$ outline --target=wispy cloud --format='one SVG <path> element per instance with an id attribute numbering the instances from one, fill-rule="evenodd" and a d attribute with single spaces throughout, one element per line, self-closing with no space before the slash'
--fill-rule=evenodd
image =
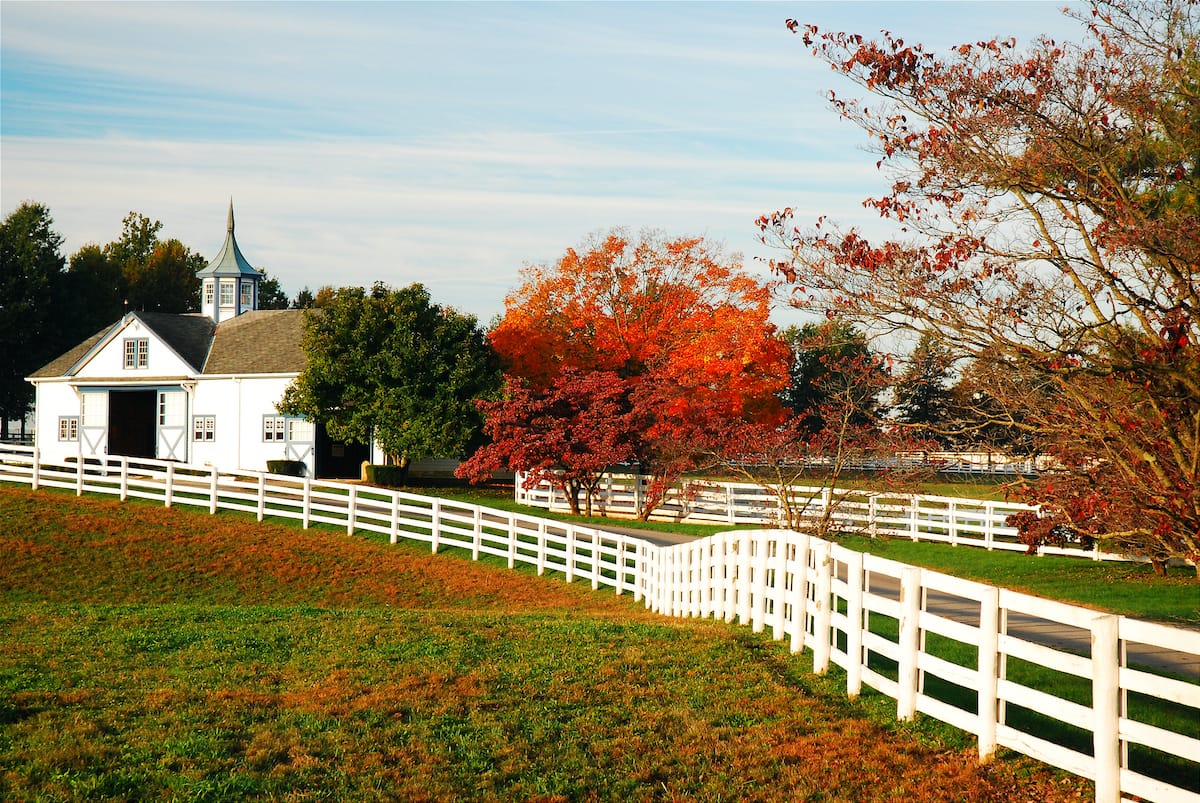
<path id="1" fill-rule="evenodd" d="M 836 77 L 782 27 L 786 16 L 868 33 L 883 26 L 935 44 L 1004 33 L 1060 32 L 1064 26 L 1055 1 L 1017 3 L 293 3 L 0 3 L 0 200 L 5 214 L 26 198 L 48 203 L 70 253 L 85 243 L 113 240 L 130 209 L 164 221 L 164 233 L 211 257 L 223 239 L 225 205 L 233 195 L 244 252 L 294 292 L 304 285 L 426 282 L 436 298 L 489 319 L 515 284 L 521 264 L 552 260 L 591 231 L 619 225 L 709 236 L 750 259 L 764 253 L 753 224 L 756 215 L 784 206 L 796 207 L 801 221 L 824 214 L 869 229 L 877 224 L 860 202 L 886 186 L 856 129 L 838 122 L 822 97 Z"/>

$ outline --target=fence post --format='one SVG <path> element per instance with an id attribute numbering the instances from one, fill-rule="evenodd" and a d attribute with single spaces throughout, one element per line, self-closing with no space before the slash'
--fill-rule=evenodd
<path id="1" fill-rule="evenodd" d="M 398 543 L 399 531 L 399 492 L 394 490 L 391 493 L 391 507 L 390 536 L 389 540 L 392 545 Z M 431 530 L 431 539 L 432 537 L 432 528 Z"/>
<path id="2" fill-rule="evenodd" d="M 1120 784 L 1121 752 L 1119 731 L 1120 695 L 1119 616 L 1109 614 L 1095 617 L 1091 625 L 1091 642 L 1093 722 L 1095 793 L 1096 803 L 1119 803 L 1121 796 Z"/>
<path id="3" fill-rule="evenodd" d="M 634 544 L 634 602 L 638 602 L 643 600 L 645 596 L 645 557 L 647 542 L 638 540 Z"/>
<path id="4" fill-rule="evenodd" d="M 615 548 L 616 552 L 615 565 L 615 595 L 622 595 L 625 574 L 626 546 L 626 537 L 622 534 L 618 533 L 616 536 Z"/>
<path id="5" fill-rule="evenodd" d="M 515 513 L 508 513 L 508 533 L 509 539 L 508 562 L 508 568 L 512 570 L 515 566 L 517 546 L 516 519 Z"/>
<path id="6" fill-rule="evenodd" d="M 218 472 L 216 466 L 212 466 L 210 473 L 210 515 L 215 515 L 218 507 Z M 122 466 L 122 474 L 124 474 L 124 466 Z"/>
<path id="7" fill-rule="evenodd" d="M 82 454 L 80 454 L 77 461 L 76 482 L 76 495 L 81 497 L 83 492 L 84 460 Z"/>
<path id="8" fill-rule="evenodd" d="M 165 497 L 164 501 L 165 507 L 169 508 L 172 506 L 174 485 L 174 469 L 175 467 L 173 462 L 168 462 L 167 467 L 165 489 Z"/>
<path id="9" fill-rule="evenodd" d="M 989 586 L 983 591 L 980 610 L 977 689 L 978 745 L 980 762 L 984 763 L 993 757 L 997 748 L 999 639 L 1000 625 L 999 588 Z"/>
<path id="10" fill-rule="evenodd" d="M 472 560 L 478 561 L 482 539 L 482 510 L 479 506 L 475 506 L 473 512 L 473 530 L 472 553 Z"/>
<path id="11" fill-rule="evenodd" d="M 847 603 L 847 667 L 847 694 L 852 700 L 861 694 L 863 659 L 863 635 L 864 553 L 854 551 L 847 559 L 848 598 Z"/>
<path id="12" fill-rule="evenodd" d="M 436 499 L 432 502 L 430 515 L 431 519 L 430 523 L 431 527 L 431 552 L 436 554 L 440 545 L 440 523 L 441 505 L 440 500 Z"/>
<path id="13" fill-rule="evenodd" d="M 994 521 L 996 513 L 995 508 L 995 502 L 986 501 L 985 503 L 985 548 L 990 551 L 993 550 L 994 542 Z"/>
<path id="14" fill-rule="evenodd" d="M 909 523 L 911 540 L 915 541 L 919 541 L 919 496 L 914 494 L 910 499 Z"/>
<path id="15" fill-rule="evenodd" d="M 792 551 L 792 540 L 790 534 L 776 532 L 774 536 L 775 552 L 773 556 L 774 578 L 772 585 L 772 616 L 770 616 L 770 637 L 776 641 L 780 641 L 786 632 L 787 624 L 787 554 Z"/>
<path id="16" fill-rule="evenodd" d="M 594 591 L 599 589 L 603 565 L 602 550 L 602 544 L 603 540 L 601 534 L 598 530 L 593 529 L 592 540 L 593 547 L 592 551 L 593 569 L 592 587 Z"/>
<path id="17" fill-rule="evenodd" d="M 573 582 L 574 577 L 575 555 L 575 525 L 568 524 L 566 528 L 566 541 L 565 580 L 568 584 Z"/>
<path id="18" fill-rule="evenodd" d="M 723 620 L 725 616 L 725 601 L 724 533 L 717 533 L 706 539 L 707 565 L 707 572 L 709 588 L 709 614 L 715 619 Z"/>
<path id="19" fill-rule="evenodd" d="M 738 533 L 734 542 L 737 548 L 736 577 L 735 586 L 738 594 L 737 607 L 737 616 L 739 625 L 751 624 L 753 605 L 752 570 L 753 552 L 752 540 L 748 533 Z"/>
<path id="20" fill-rule="evenodd" d="M 357 495 L 357 486 L 351 485 L 349 489 L 349 494 L 347 500 L 347 535 L 353 535 L 355 529 L 356 519 Z"/>
<path id="21" fill-rule="evenodd" d="M 814 620 L 813 671 L 817 674 L 827 673 L 830 664 L 832 611 L 831 604 L 833 565 L 830 543 L 818 539 L 813 549 L 816 566 L 816 593 Z"/>
<path id="22" fill-rule="evenodd" d="M 257 494 L 257 521 L 263 521 L 265 513 L 265 475 L 261 472 L 258 473 Z"/>
<path id="23" fill-rule="evenodd" d="M 536 564 L 538 576 L 543 576 L 545 572 L 547 551 L 547 527 L 545 519 L 541 519 L 538 523 L 537 563 Z"/>
<path id="24" fill-rule="evenodd" d="M 911 720 L 915 715 L 919 683 L 918 656 L 920 648 L 919 621 L 921 606 L 922 569 L 915 567 L 907 567 L 901 570 L 900 614 L 898 646 L 899 651 L 897 718 L 902 721 Z"/>
<path id="25" fill-rule="evenodd" d="M 129 485 L 128 466 L 128 458 L 123 455 L 120 459 L 121 470 L 120 491 L 120 500 L 125 502 L 128 498 Z"/>
<path id="26" fill-rule="evenodd" d="M 868 522 L 869 536 L 873 539 L 878 538 L 878 524 L 877 520 L 878 512 L 878 496 L 874 493 L 870 493 L 868 497 Z"/>
<path id="27" fill-rule="evenodd" d="M 736 517 L 734 503 L 734 493 L 732 483 L 724 483 L 726 496 L 727 517 L 728 521 L 731 525 L 736 525 Z"/>
<path id="28" fill-rule="evenodd" d="M 797 570 L 793 580 L 791 594 L 790 649 L 793 654 L 803 652 L 807 626 L 810 546 L 811 535 L 805 533 L 800 533 L 796 547 L 795 564 Z"/>
<path id="29" fill-rule="evenodd" d="M 312 501 L 312 478 L 306 475 L 304 478 L 303 493 L 303 511 L 302 515 L 303 529 L 308 529 L 311 523 Z"/>
<path id="30" fill-rule="evenodd" d="M 40 452 L 40 448 L 35 448 L 32 453 L 33 459 L 32 470 L 31 489 L 35 491 L 40 489 L 40 465 L 41 461 Z"/>
<path id="31" fill-rule="evenodd" d="M 751 612 L 752 632 L 759 633 L 763 632 L 765 628 L 766 594 L 766 579 L 768 562 L 767 545 L 767 540 L 762 531 L 757 531 L 750 539 L 753 555 Z"/>
<path id="32" fill-rule="evenodd" d="M 958 546 L 957 502 L 952 501 L 948 503 L 947 512 L 948 521 L 947 524 L 948 532 L 947 534 L 950 540 L 952 546 Z"/>

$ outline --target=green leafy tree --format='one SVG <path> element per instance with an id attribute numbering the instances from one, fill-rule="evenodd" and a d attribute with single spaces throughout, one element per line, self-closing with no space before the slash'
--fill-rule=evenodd
<path id="1" fill-rule="evenodd" d="M 279 408 L 284 414 L 304 416 L 325 426 L 333 439 L 368 445 L 374 439 L 389 456 L 405 467 L 411 458 L 460 456 L 477 441 L 483 421 L 475 400 L 496 397 L 502 385 L 498 362 L 475 318 L 432 303 L 427 288 L 417 283 L 397 290 L 379 282 L 370 290 L 348 287 L 331 291 L 322 307 L 306 314 L 303 341 L 308 364 L 285 394 Z"/>
<path id="2" fill-rule="evenodd" d="M 296 295 L 291 304 L 291 309 L 312 309 L 315 305 L 315 297 L 311 290 L 306 285 Z"/>
<path id="3" fill-rule="evenodd" d="M 846 395 L 854 410 L 852 424 L 861 425 L 877 417 L 879 410 L 880 377 L 874 373 L 887 373 L 882 361 L 875 359 L 864 333 L 849 323 L 837 321 L 788 326 L 780 335 L 792 352 L 789 385 L 781 393 L 782 402 L 802 419 L 806 432 L 815 433 L 825 426 L 819 412 L 833 395 Z"/>
<path id="4" fill-rule="evenodd" d="M 263 269 L 258 288 L 258 309 L 275 310 L 288 309 L 289 305 L 288 297 L 281 287 L 277 278 L 272 276 Z"/>
<path id="5" fill-rule="evenodd" d="M 177 239 L 157 243 L 144 263 L 127 263 L 125 272 L 128 288 L 130 308 L 174 313 L 193 312 L 199 311 L 200 280 L 196 274 L 206 266 L 206 260 L 201 254 L 191 251 Z"/>
<path id="6" fill-rule="evenodd" d="M 179 313 L 199 311 L 200 281 L 196 274 L 207 263 L 203 255 L 192 251 L 176 239 L 161 241 L 158 236 L 163 224 L 136 212 L 131 212 L 124 218 L 121 238 L 103 247 L 103 252 L 109 261 L 120 269 L 128 309 Z"/>
<path id="7" fill-rule="evenodd" d="M 125 281 L 119 266 L 113 263 L 98 244 L 87 244 L 71 256 L 68 269 L 59 284 L 58 300 L 55 306 L 55 313 L 65 334 L 65 348 L 69 347 L 116 321 L 123 314 L 126 295 Z"/>
<path id="8" fill-rule="evenodd" d="M 61 344 L 50 326 L 53 294 L 65 266 L 60 249 L 64 238 L 53 229 L 53 221 L 49 209 L 43 204 L 26 201 L 7 217 L 0 226 L 0 436 L 8 437 L 8 419 L 23 418 L 32 404 L 33 390 L 24 378 L 57 352 Z"/>

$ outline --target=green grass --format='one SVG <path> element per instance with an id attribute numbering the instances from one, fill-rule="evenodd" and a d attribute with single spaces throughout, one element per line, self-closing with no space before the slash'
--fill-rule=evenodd
<path id="1" fill-rule="evenodd" d="M 255 522 L 253 518 L 0 487 L 0 798 L 7 800 L 543 800 L 1066 801 L 1087 797 L 1089 785 L 1013 755 L 980 768 L 970 738 L 924 719 L 897 725 L 883 700 L 847 701 L 837 673 L 814 678 L 809 660 L 742 628 L 711 621 L 671 620 L 651 614 L 629 597 L 428 552 L 427 547 L 321 528 Z"/>

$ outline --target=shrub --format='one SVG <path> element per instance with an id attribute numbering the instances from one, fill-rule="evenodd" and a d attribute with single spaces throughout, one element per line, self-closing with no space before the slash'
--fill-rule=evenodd
<path id="1" fill-rule="evenodd" d="M 287 476 L 302 477 L 306 475 L 307 471 L 307 466 L 303 461 L 293 460 L 269 460 L 267 463 L 267 470 L 269 473 Z"/>

